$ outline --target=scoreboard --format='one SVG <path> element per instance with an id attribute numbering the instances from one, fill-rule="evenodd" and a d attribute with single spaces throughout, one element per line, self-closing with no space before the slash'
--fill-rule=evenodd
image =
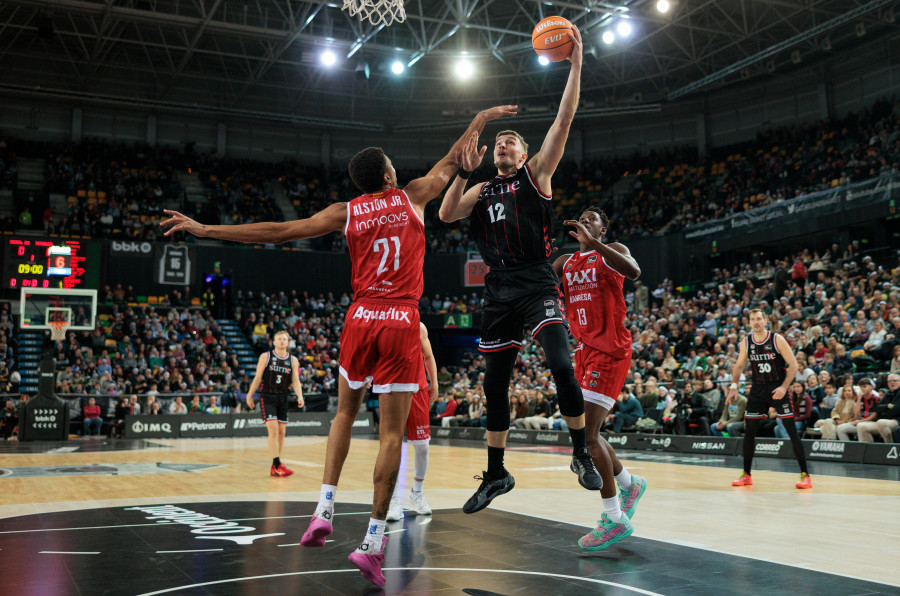
<path id="1" fill-rule="evenodd" d="M 87 287 L 88 253 L 85 243 L 77 240 L 67 240 L 61 239 L 54 241 L 31 238 L 4 237 L 3 246 L 2 289 L 17 289 L 22 287 L 45 288 L 80 288 Z"/>

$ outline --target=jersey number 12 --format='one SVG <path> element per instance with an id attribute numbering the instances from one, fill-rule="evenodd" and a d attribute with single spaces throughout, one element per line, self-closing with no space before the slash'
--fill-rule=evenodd
<path id="1" fill-rule="evenodd" d="M 502 203 L 498 203 L 494 205 L 489 205 L 487 208 L 491 222 L 492 224 L 497 222 L 506 218 L 504 211 L 504 206 Z"/>

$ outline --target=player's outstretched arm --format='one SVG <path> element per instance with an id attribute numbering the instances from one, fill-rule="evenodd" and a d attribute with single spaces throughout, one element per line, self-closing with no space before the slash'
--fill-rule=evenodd
<path id="1" fill-rule="evenodd" d="M 249 409 L 253 409 L 254 405 L 253 396 L 259 388 L 266 367 L 268 363 L 269 354 L 266 352 L 259 357 L 254 378 L 248 390 L 246 397 L 246 403 Z"/>
<path id="2" fill-rule="evenodd" d="M 293 356 L 291 357 L 292 363 L 292 376 L 291 378 L 292 386 L 297 397 L 298 407 L 302 409 L 305 404 L 302 388 L 299 378 L 299 361 L 297 357 Z"/>
<path id="3" fill-rule="evenodd" d="M 569 35 L 573 43 L 573 49 L 569 59 L 571 63 L 570 72 L 557 115 L 544 140 L 538 153 L 533 156 L 529 163 L 531 171 L 541 189 L 546 192 L 550 190 L 550 180 L 562 157 L 569 130 L 577 108 L 580 92 L 580 80 L 582 65 L 582 43 L 581 34 L 574 25 Z"/>
<path id="4" fill-rule="evenodd" d="M 608 266 L 629 279 L 633 281 L 639 278 L 641 274 L 641 270 L 637 262 L 631 255 L 630 251 L 625 245 L 618 243 L 605 244 L 593 237 L 581 223 L 575 220 L 566 220 L 563 225 L 575 227 L 569 233 L 573 238 L 598 252 L 605 260 Z"/>
<path id="5" fill-rule="evenodd" d="M 439 212 L 439 218 L 445 222 L 452 222 L 469 216 L 476 203 L 483 184 L 477 184 L 464 193 L 466 183 L 468 175 L 463 176 L 457 175 L 450 187 L 444 195 Z M 460 151 L 458 160 L 460 169 L 466 172 L 471 172 L 479 166 L 487 149 L 486 144 L 478 151 L 478 133 L 472 133 L 467 141 Z"/>
<path id="6" fill-rule="evenodd" d="M 738 393 L 737 387 L 739 382 L 748 358 L 747 341 L 741 341 L 739 355 L 735 363 L 732 373 L 732 382 L 729 391 L 729 396 L 736 397 Z"/>
<path id="7" fill-rule="evenodd" d="M 786 394 L 795 377 L 799 370 L 799 364 L 786 339 L 782 335 L 775 333 L 775 345 L 777 350 L 781 354 L 788 366 L 786 373 L 785 379 L 780 387 L 773 392 L 773 398 L 780 399 Z M 775 397 L 776 392 L 782 395 Z"/>
<path id="8" fill-rule="evenodd" d="M 407 185 L 404 190 L 414 204 L 422 208 L 431 200 L 435 198 L 446 185 L 459 166 L 459 158 L 461 150 L 470 139 L 472 134 L 480 135 L 486 123 L 502 117 L 516 114 L 517 105 L 504 105 L 490 108 L 482 111 L 477 114 L 465 132 L 455 143 L 447 154 L 423 177 L 414 180 Z"/>
<path id="9" fill-rule="evenodd" d="M 335 203 L 311 217 L 287 222 L 265 222 L 235 225 L 204 225 L 176 211 L 163 210 L 171 218 L 161 222 L 160 226 L 168 229 L 164 235 L 169 236 L 179 230 L 196 236 L 247 243 L 279 244 L 290 241 L 321 236 L 328 233 L 343 230 L 346 221 L 347 203 Z"/>

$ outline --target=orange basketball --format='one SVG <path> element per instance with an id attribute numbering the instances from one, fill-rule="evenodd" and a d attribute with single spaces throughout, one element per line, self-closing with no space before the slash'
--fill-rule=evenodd
<path id="1" fill-rule="evenodd" d="M 561 62 L 570 56 L 574 45 L 568 35 L 573 26 L 567 19 L 559 16 L 552 16 L 542 19 L 535 27 L 532 34 L 532 44 L 537 54 L 545 57 L 552 62 Z"/>

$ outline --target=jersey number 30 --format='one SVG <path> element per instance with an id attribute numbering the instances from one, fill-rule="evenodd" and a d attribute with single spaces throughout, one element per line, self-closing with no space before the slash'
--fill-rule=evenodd
<path id="1" fill-rule="evenodd" d="M 768 373 L 772 371 L 772 367 L 770 363 L 758 363 L 758 372 L 761 373 Z"/>
<path id="2" fill-rule="evenodd" d="M 373 252 L 377 253 L 382 252 L 380 263 L 376 274 L 379 275 L 389 270 L 388 263 L 390 249 L 389 240 L 394 246 L 393 269 L 395 271 L 399 270 L 400 249 L 400 241 L 399 237 L 393 236 L 388 239 L 383 238 L 375 240 L 373 247 Z"/>

